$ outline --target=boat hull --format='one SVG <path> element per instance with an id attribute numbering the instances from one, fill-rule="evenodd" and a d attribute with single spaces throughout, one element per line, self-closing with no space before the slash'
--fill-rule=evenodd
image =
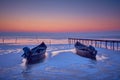
<path id="1" fill-rule="evenodd" d="M 23 48 L 24 54 L 21 56 L 23 57 L 28 61 L 25 63 L 34 63 L 38 62 L 43 61 L 46 56 L 45 55 L 45 54 L 47 47 L 45 43 L 43 41 L 41 44 L 31 49 L 27 47 L 25 47 Z"/>
<path id="2" fill-rule="evenodd" d="M 77 54 L 83 57 L 89 58 L 95 60 L 96 60 L 96 55 L 92 55 L 89 51 L 81 50 L 76 48 L 76 54 Z"/>
<path id="3" fill-rule="evenodd" d="M 45 54 L 46 50 L 43 51 L 34 55 L 32 55 L 29 57 L 27 57 L 27 63 L 34 63 L 39 62 L 44 60 L 46 56 Z"/>
<path id="4" fill-rule="evenodd" d="M 46 54 L 41 54 L 43 55 L 35 55 L 30 57 L 32 58 L 27 58 L 27 63 L 30 64 L 39 62 L 44 60 L 46 56 L 44 55 Z"/>

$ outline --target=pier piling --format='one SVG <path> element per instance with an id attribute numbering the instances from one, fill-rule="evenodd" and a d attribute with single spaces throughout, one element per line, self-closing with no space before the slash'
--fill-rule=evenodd
<path id="1" fill-rule="evenodd" d="M 67 43 L 72 44 L 76 44 L 74 43 L 78 41 L 85 45 L 91 45 L 95 47 L 103 48 L 115 50 L 120 51 L 120 47 L 119 43 L 120 45 L 120 40 L 105 40 L 91 39 L 87 39 L 73 38 L 68 38 L 68 40 L 69 42 Z"/>

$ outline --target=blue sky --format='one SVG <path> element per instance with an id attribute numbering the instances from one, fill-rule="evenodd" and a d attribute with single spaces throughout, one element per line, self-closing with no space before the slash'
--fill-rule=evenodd
<path id="1" fill-rule="evenodd" d="M 0 0 L 0 12 L 3 12 L 5 14 L 26 14 L 24 13 L 31 14 L 38 13 L 42 14 L 42 13 L 46 14 L 44 13 L 58 14 L 58 15 L 62 13 L 63 14 L 68 14 L 68 13 L 72 15 L 73 14 L 75 14 L 79 16 L 82 15 L 91 16 L 95 15 L 99 16 L 101 15 L 105 16 L 109 15 L 114 16 L 119 16 L 120 12 L 120 0 Z"/>

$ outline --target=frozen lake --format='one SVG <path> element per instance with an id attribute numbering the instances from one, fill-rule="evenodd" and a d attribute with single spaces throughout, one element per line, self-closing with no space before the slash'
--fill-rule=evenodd
<path id="1" fill-rule="evenodd" d="M 120 78 L 120 52 L 116 51 L 109 50 L 105 49 L 96 48 L 98 51 L 97 57 L 97 61 L 92 60 L 87 58 L 82 57 L 75 54 L 74 46 L 73 45 L 63 44 L 47 44 L 48 48 L 47 49 L 45 61 L 37 63 L 36 64 L 28 65 L 25 64 L 25 60 L 20 56 L 23 54 L 22 48 L 26 46 L 30 47 L 31 48 L 36 46 L 36 44 L 32 45 L 24 44 L 2 44 L 1 42 L 0 47 L 0 80 L 119 80 Z"/>

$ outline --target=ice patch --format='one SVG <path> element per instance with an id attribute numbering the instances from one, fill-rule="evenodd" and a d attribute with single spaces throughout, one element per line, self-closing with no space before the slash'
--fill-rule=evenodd
<path id="1" fill-rule="evenodd" d="M 21 64 L 19 65 L 21 65 L 23 69 L 22 73 L 29 73 L 30 72 L 29 65 L 26 64 L 27 60 L 25 59 L 23 59 Z"/>
<path id="2" fill-rule="evenodd" d="M 97 60 L 102 61 L 106 59 L 107 59 L 109 58 L 104 55 L 96 55 Z"/>
<path id="3" fill-rule="evenodd" d="M 26 59 L 22 59 L 21 67 L 22 65 L 23 67 L 27 65 L 26 64 L 27 60 Z"/>
<path id="4" fill-rule="evenodd" d="M 63 50 L 53 51 L 52 53 L 52 57 L 53 57 L 59 54 L 59 53 L 66 52 L 74 52 L 74 49 L 70 49 L 68 50 Z"/>
<path id="5" fill-rule="evenodd" d="M 9 49 L 7 50 L 0 50 L 0 55 L 13 53 L 18 53 L 22 51 L 21 49 Z"/>

